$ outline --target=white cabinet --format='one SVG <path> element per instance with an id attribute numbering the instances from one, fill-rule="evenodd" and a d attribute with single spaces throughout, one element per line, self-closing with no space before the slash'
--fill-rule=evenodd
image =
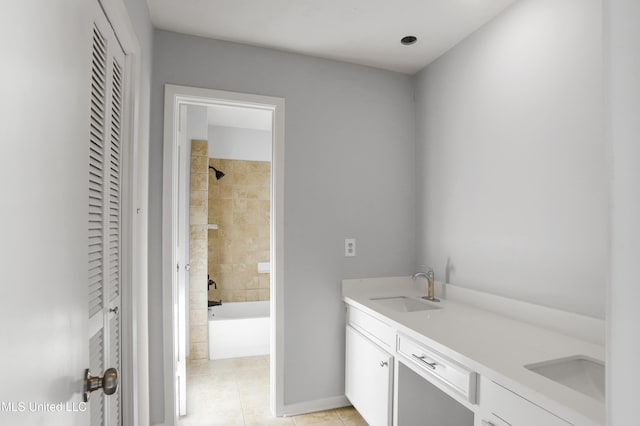
<path id="1" fill-rule="evenodd" d="M 483 378 L 481 382 L 480 399 L 483 410 L 486 414 L 481 417 L 480 422 L 477 426 L 501 426 L 505 425 L 524 426 L 570 426 L 571 424 L 552 413 L 546 410 L 489 379 Z"/>
<path id="2" fill-rule="evenodd" d="M 447 388 L 448 393 L 452 392 L 461 397 L 472 404 L 476 403 L 477 374 L 464 366 L 450 359 L 430 348 L 400 334 L 398 337 L 398 353 L 406 357 L 408 361 L 423 371 L 429 377 L 429 381 L 437 381 Z"/>
<path id="3" fill-rule="evenodd" d="M 481 416 L 476 416 L 476 422 L 474 426 L 512 426 L 498 418 L 494 415 L 486 415 L 488 416 L 479 417 Z"/>
<path id="4" fill-rule="evenodd" d="M 431 381 L 425 378 L 419 368 L 405 363 L 403 358 L 398 358 L 396 376 L 396 426 L 474 426 L 474 412 L 455 398 L 444 392 Z"/>
<path id="5" fill-rule="evenodd" d="M 370 426 L 387 426 L 391 424 L 393 357 L 387 352 L 350 326 L 346 325 L 346 332 L 345 395 Z"/>
<path id="6" fill-rule="evenodd" d="M 360 310 L 348 305 L 347 310 L 347 323 L 353 327 L 374 342 L 383 348 L 392 352 L 395 351 L 396 345 L 396 330 L 385 323 Z"/>
<path id="7" fill-rule="evenodd" d="M 515 384 L 509 385 L 515 392 L 500 384 L 501 379 L 490 370 L 482 371 L 482 366 L 451 351 L 436 340 L 407 328 L 398 319 L 381 314 L 366 306 L 347 304 L 345 395 L 370 426 L 531 426 L 570 426 L 578 423 L 561 408 L 550 406 L 534 394 L 530 394 L 526 387 Z"/>

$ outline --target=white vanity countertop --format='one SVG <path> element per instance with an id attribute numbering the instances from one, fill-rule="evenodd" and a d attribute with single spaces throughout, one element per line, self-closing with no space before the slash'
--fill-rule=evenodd
<path id="1" fill-rule="evenodd" d="M 543 406 L 563 418 L 577 425 L 600 426 L 605 424 L 605 409 L 603 403 L 580 393 L 524 368 L 525 365 L 577 355 L 584 355 L 601 361 L 605 360 L 605 347 L 599 345 L 465 304 L 450 300 L 443 299 L 438 303 L 443 309 L 412 312 L 399 312 L 389 309 L 370 298 L 397 296 L 424 296 L 424 280 L 420 279 L 418 287 L 409 277 L 398 278 L 392 285 L 368 285 L 367 280 L 344 280 L 343 287 L 344 301 L 385 322 L 408 336 L 420 341 L 447 356 L 471 368 L 480 374 L 501 384 L 533 402 Z"/>

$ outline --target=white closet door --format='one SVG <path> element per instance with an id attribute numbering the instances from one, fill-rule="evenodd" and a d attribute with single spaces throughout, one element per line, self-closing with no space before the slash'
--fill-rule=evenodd
<path id="1" fill-rule="evenodd" d="M 101 10 L 93 29 L 89 147 L 88 250 L 89 338 L 90 372 L 91 376 L 102 376 L 106 368 L 115 368 L 118 372 L 118 388 L 113 395 L 107 396 L 102 390 L 94 391 L 89 398 L 91 426 L 118 426 L 122 424 L 121 401 L 121 321 L 121 235 L 122 213 L 121 209 L 123 134 L 124 67 L 125 55 Z"/>

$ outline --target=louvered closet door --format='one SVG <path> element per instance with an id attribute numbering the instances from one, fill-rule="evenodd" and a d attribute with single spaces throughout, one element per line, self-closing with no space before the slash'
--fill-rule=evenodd
<path id="1" fill-rule="evenodd" d="M 101 376 L 106 369 L 112 367 L 118 370 L 119 385 L 115 394 L 107 396 L 100 390 L 92 393 L 89 400 L 91 426 L 118 426 L 122 424 L 121 403 L 121 385 L 124 379 L 121 375 L 121 306 L 121 214 L 123 134 L 124 68 L 125 55 L 101 10 L 93 29 L 92 69 L 89 138 L 89 171 L 88 266 L 90 371 L 92 376 Z"/>

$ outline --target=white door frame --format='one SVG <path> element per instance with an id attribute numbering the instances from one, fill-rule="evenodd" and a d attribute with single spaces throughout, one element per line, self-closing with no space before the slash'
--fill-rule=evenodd
<path id="1" fill-rule="evenodd" d="M 142 99 L 142 51 L 126 7 L 124 0 L 98 0 L 118 39 L 126 55 L 125 70 L 128 81 L 124 98 L 125 118 L 123 135 L 130 146 L 124 156 L 122 214 L 122 246 L 123 250 L 122 269 L 122 311 L 121 324 L 122 340 L 121 353 L 122 363 L 120 376 L 128 380 L 121 380 L 121 401 L 123 425 L 149 425 L 148 320 L 147 238 L 148 220 L 148 131 L 147 110 L 149 106 Z"/>
<path id="2" fill-rule="evenodd" d="M 173 344 L 175 338 L 173 324 L 175 302 L 173 288 L 177 285 L 174 281 L 176 260 L 176 233 L 173 227 L 177 206 L 177 192 L 178 178 L 175 166 L 177 149 L 176 143 L 179 118 L 179 108 L 181 104 L 208 106 L 213 105 L 226 105 L 269 110 L 273 112 L 272 149 L 271 201 L 271 293 L 270 310 L 271 314 L 270 339 L 271 351 L 270 364 L 270 405 L 272 413 L 277 416 L 282 416 L 284 407 L 284 311 L 283 307 L 284 297 L 283 291 L 284 287 L 284 114 L 285 100 L 282 98 L 167 84 L 165 88 L 164 123 L 163 209 L 162 248 L 163 252 L 162 261 L 164 360 L 165 425 L 177 424 L 177 414 L 175 408 L 175 379 L 176 369 Z"/>
<path id="3" fill-rule="evenodd" d="M 178 300 L 178 325 L 177 348 L 179 361 L 177 366 L 178 382 L 178 407 L 179 415 L 186 415 L 186 362 L 189 352 L 189 320 L 188 322 L 190 272 L 187 266 L 190 261 L 190 227 L 189 229 L 191 157 L 190 141 L 187 141 L 187 105 L 179 107 L 178 145 L 179 149 L 178 168 L 178 192 L 179 196 L 178 205 L 178 241 L 177 261 L 182 267 L 178 272 L 177 294 Z"/>

